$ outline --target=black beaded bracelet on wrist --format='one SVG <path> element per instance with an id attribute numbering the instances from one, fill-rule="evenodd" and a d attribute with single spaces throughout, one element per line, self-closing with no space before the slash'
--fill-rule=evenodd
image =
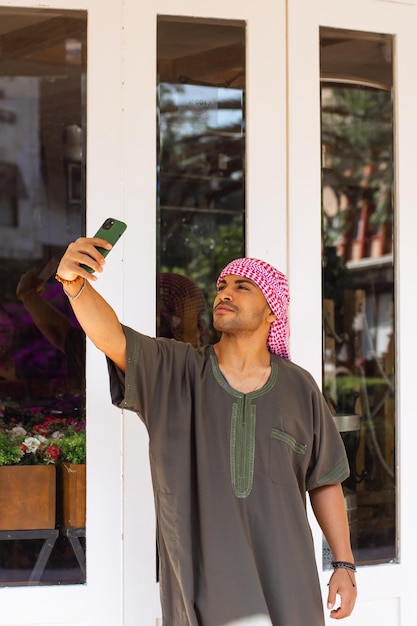
<path id="1" fill-rule="evenodd" d="M 354 563 L 347 562 L 341 561 L 332 561 L 331 564 L 334 569 L 342 568 L 352 570 L 350 571 L 356 572 L 356 567 Z"/>

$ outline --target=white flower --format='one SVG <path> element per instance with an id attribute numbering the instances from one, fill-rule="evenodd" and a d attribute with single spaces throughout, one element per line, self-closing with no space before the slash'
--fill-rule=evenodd
<path id="1" fill-rule="evenodd" d="M 27 431 L 21 426 L 16 426 L 12 428 L 10 432 L 12 433 L 12 439 L 16 439 L 27 434 Z"/>
<path id="2" fill-rule="evenodd" d="M 40 439 L 39 439 L 35 437 L 27 437 L 24 441 L 23 443 L 27 449 L 27 452 L 31 453 L 35 453 L 38 449 L 40 447 L 41 443 Z"/>
<path id="3" fill-rule="evenodd" d="M 58 430 L 59 431 L 55 431 L 51 436 L 52 439 L 58 440 L 64 438 L 65 436 L 63 432 Z"/>

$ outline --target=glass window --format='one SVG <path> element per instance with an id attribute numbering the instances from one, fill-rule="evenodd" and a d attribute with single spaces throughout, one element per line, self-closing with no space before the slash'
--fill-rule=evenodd
<path id="1" fill-rule="evenodd" d="M 0 585 L 85 583 L 85 361 L 84 338 L 61 287 L 54 279 L 58 261 L 69 241 L 85 233 L 85 91 L 87 18 L 85 12 L 20 9 L 0 8 L 0 249 L 0 491 Z M 79 494 L 78 503 L 72 496 Z"/>
<path id="2" fill-rule="evenodd" d="M 241 22 L 159 16 L 158 21 L 158 194 L 157 227 L 158 238 L 157 334 L 188 341 L 197 346 L 212 340 L 210 312 L 215 293 L 215 283 L 218 273 L 228 261 L 244 255 L 245 178 L 244 162 L 245 150 L 245 25 Z"/>
<path id="3" fill-rule="evenodd" d="M 394 256 L 395 198 L 394 193 L 393 38 L 387 35 L 322 28 L 320 33 L 321 57 L 322 218 L 323 263 L 324 371 L 324 390 L 345 444 L 352 473 L 343 485 L 356 561 L 360 564 L 396 561 L 395 398 L 395 319 Z M 332 558 L 325 549 L 324 560 L 327 566 Z"/>

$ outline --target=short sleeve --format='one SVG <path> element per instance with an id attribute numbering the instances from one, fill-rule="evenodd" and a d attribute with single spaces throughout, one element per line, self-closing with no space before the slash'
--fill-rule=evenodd
<path id="1" fill-rule="evenodd" d="M 195 350 L 189 345 L 172 339 L 158 338 L 152 338 L 137 332 L 126 326 L 122 326 L 126 337 L 126 370 L 125 374 L 118 369 L 112 361 L 108 360 L 110 383 L 110 391 L 113 404 L 121 408 L 136 412 L 148 428 L 153 416 L 159 416 L 167 414 L 170 404 L 174 404 L 177 396 L 181 393 L 184 383 L 188 376 L 187 369 L 188 353 Z"/>
<path id="2" fill-rule="evenodd" d="M 341 483 L 349 476 L 350 472 L 348 461 L 343 441 L 323 395 L 314 382 L 312 393 L 312 405 L 314 429 L 314 440 L 312 456 L 307 476 L 306 487 L 309 490 L 325 485 Z"/>

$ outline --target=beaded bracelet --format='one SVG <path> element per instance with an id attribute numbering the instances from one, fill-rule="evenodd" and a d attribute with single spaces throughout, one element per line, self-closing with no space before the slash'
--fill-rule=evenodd
<path id="1" fill-rule="evenodd" d="M 55 276 L 55 279 L 59 282 L 64 285 L 68 285 L 76 283 L 76 282 L 82 278 L 79 274 L 75 279 L 71 280 L 68 280 L 61 277 L 57 274 Z"/>
<path id="2" fill-rule="evenodd" d="M 331 564 L 334 569 L 342 568 L 352 570 L 350 571 L 356 572 L 356 567 L 354 563 L 347 562 L 341 561 L 332 561 Z"/>
<path id="3" fill-rule="evenodd" d="M 356 588 L 356 585 L 354 579 L 352 579 L 352 576 L 349 571 L 350 569 L 354 574 L 356 571 L 356 567 L 353 563 L 345 562 L 339 562 L 335 561 L 337 562 L 332 562 L 332 565 L 335 570 L 338 569 L 344 569 L 350 580 L 352 587 Z M 328 586 L 330 586 L 330 580 L 327 585 Z M 333 575 L 336 572 L 333 572 L 332 577 Z"/>

